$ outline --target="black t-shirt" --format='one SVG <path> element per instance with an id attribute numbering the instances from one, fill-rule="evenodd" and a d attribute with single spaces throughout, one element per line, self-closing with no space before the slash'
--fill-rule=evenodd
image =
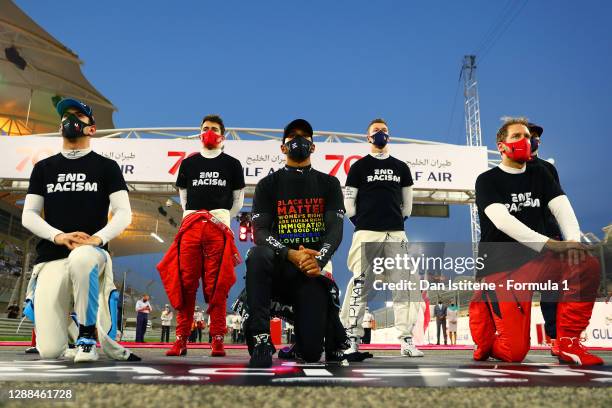
<path id="1" fill-rule="evenodd" d="M 179 169 L 176 186 L 187 190 L 187 197 L 186 210 L 198 210 L 231 209 L 233 202 L 233 191 L 245 188 L 243 169 L 239 161 L 231 156 L 223 153 L 214 158 L 206 158 L 199 154 L 194 155 L 183 160 Z"/>
<path id="2" fill-rule="evenodd" d="M 560 239 L 561 233 L 558 224 L 556 220 L 548 208 L 546 208 L 546 235 L 551 238 Z M 527 165 L 530 166 L 539 165 L 544 167 L 550 172 L 556 183 L 560 185 L 559 176 L 555 166 L 551 163 L 536 156 L 532 161 L 527 162 Z"/>
<path id="3" fill-rule="evenodd" d="M 269 214 L 273 216 L 270 230 L 275 239 L 287 247 L 296 250 L 301 245 L 307 248 L 319 250 L 322 244 L 321 239 L 325 234 L 325 229 L 324 215 L 326 211 L 344 211 L 343 198 L 341 187 L 337 178 L 308 167 L 300 170 L 283 168 L 265 177 L 257 184 L 253 202 L 253 214 Z"/>
<path id="4" fill-rule="evenodd" d="M 544 167 L 550 172 L 553 177 L 554 180 L 559 184 L 560 184 L 559 176 L 557 171 L 554 165 L 551 163 L 536 156 L 531 161 L 527 162 L 528 167 L 529 166 L 536 165 L 540 165 Z"/>
<path id="5" fill-rule="evenodd" d="M 353 220 L 356 230 L 389 231 L 404 231 L 404 223 L 402 212 L 403 199 L 402 194 L 402 188 L 412 186 L 413 182 L 410 169 L 406 163 L 391 156 L 385 159 L 379 159 L 368 155 L 352 164 L 347 176 L 346 185 L 358 189 L 356 204 L 356 214 Z"/>
<path id="6" fill-rule="evenodd" d="M 476 181 L 476 201 L 480 221 L 481 235 L 479 257 L 486 253 L 485 268 L 479 275 L 484 275 L 500 271 L 515 269 L 538 254 L 521 244 L 511 245 L 486 244 L 490 243 L 516 243 L 516 241 L 498 229 L 486 215 L 484 211 L 490 204 L 499 203 L 505 205 L 511 215 L 536 232 L 546 235 L 546 214 L 548 203 L 556 197 L 565 194 L 547 169 L 541 166 L 527 166 L 525 172 L 518 174 L 510 174 L 505 172 L 498 167 L 493 168 L 479 175 Z"/>
<path id="7" fill-rule="evenodd" d="M 48 224 L 66 233 L 80 231 L 92 235 L 102 229 L 108 223 L 109 201 L 109 195 L 118 191 L 127 189 L 122 173 L 117 163 L 94 152 L 91 152 L 84 156 L 76 159 L 67 159 L 60 153 L 36 163 L 31 174 L 28 193 L 44 197 L 44 218 Z M 37 258 L 35 263 L 51 261 L 68 257 L 70 251 L 64 246 L 57 245 L 46 239 L 41 239 L 37 246 Z"/>

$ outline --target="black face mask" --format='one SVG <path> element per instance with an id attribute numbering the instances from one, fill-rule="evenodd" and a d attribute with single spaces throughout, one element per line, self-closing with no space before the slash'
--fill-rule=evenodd
<path id="1" fill-rule="evenodd" d="M 84 128 L 90 125 L 82 121 L 74 114 L 70 113 L 61 123 L 62 127 L 62 133 L 63 137 L 73 140 L 78 138 L 84 136 Z"/>
<path id="2" fill-rule="evenodd" d="M 384 148 L 387 144 L 388 143 L 389 135 L 384 132 L 381 130 L 372 135 L 371 134 L 372 142 L 370 142 L 379 148 Z"/>
<path id="3" fill-rule="evenodd" d="M 287 142 L 285 144 L 288 150 L 288 156 L 293 160 L 299 163 L 304 161 L 310 156 L 313 143 L 304 137 L 302 136 L 298 136 Z"/>

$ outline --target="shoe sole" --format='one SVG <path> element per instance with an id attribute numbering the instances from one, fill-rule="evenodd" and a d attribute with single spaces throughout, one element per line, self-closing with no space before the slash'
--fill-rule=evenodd
<path id="1" fill-rule="evenodd" d="M 75 357 L 74 360 L 75 363 L 84 362 L 91 362 L 98 361 L 99 357 L 98 356 L 94 359 L 79 359 Z"/>
<path id="2" fill-rule="evenodd" d="M 559 363 L 568 365 L 577 366 L 593 366 L 604 365 L 605 362 L 601 362 L 590 364 L 585 364 L 581 362 L 579 363 L 573 360 L 569 361 L 563 360 L 559 355 L 558 358 Z"/>
<path id="3" fill-rule="evenodd" d="M 401 353 L 401 356 L 415 358 L 424 357 L 424 354 L 418 355 L 413 355 L 410 353 Z"/>
<path id="4" fill-rule="evenodd" d="M 254 364 L 250 359 L 248 366 L 250 368 L 268 368 L 272 367 L 272 363 L 273 363 L 271 356 L 270 355 L 270 360 L 262 364 Z"/>
<path id="5" fill-rule="evenodd" d="M 270 368 L 272 367 L 272 363 L 269 364 L 271 365 L 253 365 L 249 363 L 248 367 L 251 368 Z"/>
<path id="6" fill-rule="evenodd" d="M 177 355 L 175 354 L 164 354 L 167 356 L 186 356 L 187 354 L 187 352 L 185 351 Z"/>

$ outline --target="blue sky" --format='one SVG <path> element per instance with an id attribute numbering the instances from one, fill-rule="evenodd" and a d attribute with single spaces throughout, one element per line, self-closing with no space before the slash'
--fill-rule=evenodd
<path id="1" fill-rule="evenodd" d="M 476 51 L 492 25 L 507 6 L 516 11 L 525 1 L 320 1 L 298 2 L 277 0 L 262 2 L 232 1 L 135 2 L 113 1 L 74 4 L 19 0 L 15 2 L 40 25 L 82 57 L 85 76 L 119 108 L 114 117 L 116 127 L 197 126 L 204 113 L 221 112 L 228 126 L 281 128 L 294 117 L 306 117 L 316 129 L 362 133 L 371 117 L 386 117 L 393 135 L 464 144 L 463 106 L 461 89 L 454 104 L 462 56 Z M 523 9 L 504 31 L 486 54 L 477 53 L 483 140 L 491 149 L 501 115 L 525 115 L 545 127 L 541 156 L 555 158 L 563 186 L 572 201 L 584 231 L 592 231 L 601 236 L 601 228 L 611 222 L 612 187 L 608 159 L 612 136 L 608 122 L 612 115 L 612 29 L 609 23 L 611 1 L 528 1 Z M 458 241 L 470 240 L 467 208 L 453 206 L 450 219 L 413 219 L 406 224 L 411 239 Z M 338 258 L 342 268 L 350 240 L 349 226 Z M 348 276 L 343 267 L 337 277 L 343 286 Z M 132 263 L 128 260 L 118 260 L 117 267 Z M 153 269 L 152 257 L 144 257 L 149 267 Z"/>

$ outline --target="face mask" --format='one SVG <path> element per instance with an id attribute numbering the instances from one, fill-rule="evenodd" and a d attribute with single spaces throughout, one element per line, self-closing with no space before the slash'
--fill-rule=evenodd
<path id="1" fill-rule="evenodd" d="M 222 142 L 224 140 L 224 136 L 218 134 L 211 130 L 208 130 L 200 135 L 200 138 L 204 146 L 209 149 L 213 149 L 218 147 Z"/>
<path id="2" fill-rule="evenodd" d="M 288 156 L 293 160 L 299 163 L 304 161 L 310 156 L 313 143 L 307 139 L 302 136 L 298 136 L 287 142 L 285 144 L 288 150 Z"/>
<path id="3" fill-rule="evenodd" d="M 84 127 L 91 126 L 82 121 L 75 115 L 71 113 L 61 122 L 62 128 L 62 133 L 63 137 L 73 140 L 78 138 L 84 136 Z"/>
<path id="4" fill-rule="evenodd" d="M 539 139 L 535 138 L 531 138 L 530 140 L 531 148 L 531 152 L 534 153 L 537 151 L 540 143 Z"/>
<path id="5" fill-rule="evenodd" d="M 377 132 L 370 136 L 372 138 L 372 142 L 371 143 L 380 148 L 384 148 L 388 142 L 389 136 L 389 135 L 381 130 Z"/>
<path id="6" fill-rule="evenodd" d="M 518 141 L 510 143 L 502 142 L 502 145 L 506 146 L 510 150 L 505 150 L 504 152 L 508 158 L 516 162 L 523 163 L 529 161 L 531 158 L 531 146 L 530 142 L 526 137 Z"/>

